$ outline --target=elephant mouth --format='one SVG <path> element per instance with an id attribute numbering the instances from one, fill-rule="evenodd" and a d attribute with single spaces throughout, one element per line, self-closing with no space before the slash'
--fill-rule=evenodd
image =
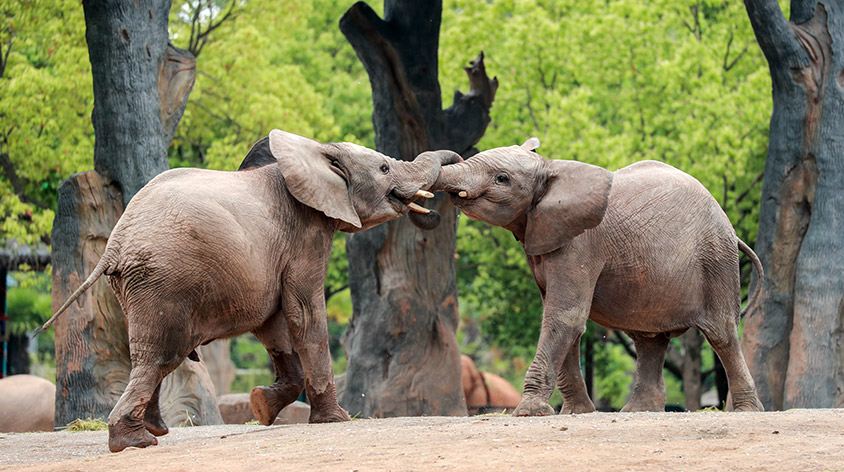
<path id="1" fill-rule="evenodd" d="M 417 190 L 413 196 L 409 198 L 404 197 L 397 192 L 397 189 L 393 188 L 387 195 L 389 202 L 396 212 L 400 214 L 411 213 L 426 215 L 435 211 L 430 209 L 429 209 L 415 202 L 418 198 L 427 199 L 435 197 L 433 193 L 423 190 Z"/>
<path id="2" fill-rule="evenodd" d="M 388 195 L 388 199 L 396 213 L 400 215 L 407 214 L 414 225 L 424 230 L 432 230 L 440 224 L 441 216 L 436 210 L 426 208 L 415 201 L 420 198 L 425 199 L 433 198 L 434 194 L 424 190 L 418 190 L 409 198 L 404 197 L 394 189 Z"/>

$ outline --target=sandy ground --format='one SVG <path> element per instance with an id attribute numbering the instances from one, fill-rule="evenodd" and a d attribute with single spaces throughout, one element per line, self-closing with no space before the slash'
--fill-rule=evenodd
<path id="1" fill-rule="evenodd" d="M 461 418 L 400 418 L 321 425 L 292 425 L 269 427 L 232 425 L 173 429 L 156 447 L 129 450 L 116 454 L 107 453 L 105 432 L 0 434 L 0 470 L 97 471 L 187 471 L 192 470 L 237 471 L 278 470 L 306 471 L 317 470 L 345 471 L 464 470 L 568 470 L 576 467 L 592 470 L 844 470 L 844 410 L 795 410 L 771 413 L 597 413 L 585 415 L 526 418 L 492 415 Z"/>

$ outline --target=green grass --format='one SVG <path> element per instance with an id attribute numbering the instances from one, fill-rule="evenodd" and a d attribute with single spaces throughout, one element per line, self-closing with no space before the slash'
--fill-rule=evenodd
<path id="1" fill-rule="evenodd" d="M 100 419 L 93 419 L 89 418 L 87 419 L 76 419 L 67 424 L 66 430 L 71 432 L 94 431 L 103 431 L 108 429 L 107 423 Z"/>

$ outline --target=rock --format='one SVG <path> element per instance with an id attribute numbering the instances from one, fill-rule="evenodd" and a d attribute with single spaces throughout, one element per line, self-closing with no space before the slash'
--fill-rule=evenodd
<path id="1" fill-rule="evenodd" d="M 14 375 L 0 380 L 0 432 L 20 432 L 53 431 L 55 407 L 55 385 L 45 379 L 30 375 Z"/>

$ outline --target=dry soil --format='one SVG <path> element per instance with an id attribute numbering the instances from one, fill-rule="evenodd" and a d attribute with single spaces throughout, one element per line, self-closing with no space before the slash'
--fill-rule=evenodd
<path id="1" fill-rule="evenodd" d="M 793 410 L 769 413 L 605 413 L 537 418 L 515 418 L 499 415 L 453 418 L 436 417 L 357 420 L 345 423 L 320 425 L 291 425 L 268 427 L 231 425 L 173 429 L 154 448 L 128 450 L 114 455 L 106 451 L 106 432 L 0 434 L 0 470 L 93 471 L 255 471 L 280 470 L 303 471 L 319 470 L 344 471 L 466 470 L 473 471 L 518 470 L 679 470 L 844 470 L 844 410 Z"/>

